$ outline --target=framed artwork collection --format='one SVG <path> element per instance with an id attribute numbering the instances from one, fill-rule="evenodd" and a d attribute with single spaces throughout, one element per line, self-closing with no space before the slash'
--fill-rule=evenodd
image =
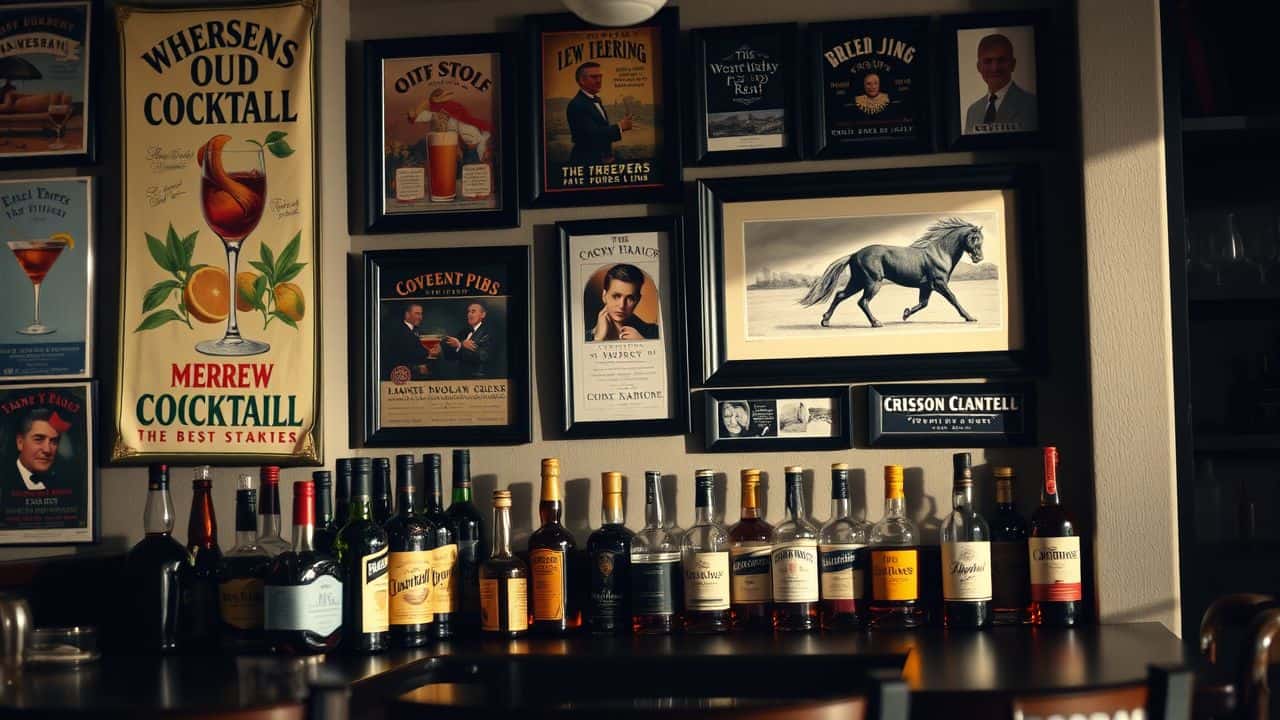
<path id="1" fill-rule="evenodd" d="M 711 452 L 796 451 L 845 449 L 852 447 L 851 392 L 849 386 L 741 389 L 709 389 L 701 391 L 703 419 L 704 447 Z"/>

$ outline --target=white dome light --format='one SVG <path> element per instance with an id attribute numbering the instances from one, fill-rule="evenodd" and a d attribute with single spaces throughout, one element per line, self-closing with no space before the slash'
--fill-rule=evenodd
<path id="1" fill-rule="evenodd" d="M 665 4 L 666 0 L 562 0 L 563 4 L 578 17 L 591 24 L 614 27 L 632 25 L 648 20 Z"/>

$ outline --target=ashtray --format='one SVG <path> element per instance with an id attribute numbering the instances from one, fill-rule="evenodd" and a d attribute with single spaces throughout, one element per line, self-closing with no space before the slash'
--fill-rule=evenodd
<path id="1" fill-rule="evenodd" d="M 38 628 L 34 630 L 25 654 L 25 661 L 30 664 L 77 665 L 97 660 L 100 656 L 98 648 L 97 631 L 95 627 L 84 626 L 80 627 Z"/>

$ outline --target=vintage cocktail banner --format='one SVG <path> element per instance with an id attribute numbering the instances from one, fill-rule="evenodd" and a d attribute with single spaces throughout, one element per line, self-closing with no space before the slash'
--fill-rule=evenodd
<path id="1" fill-rule="evenodd" d="M 77 1 L 0 5 L 0 159 L 11 162 L 37 158 L 70 161 L 87 157 L 94 109 L 90 103 L 90 38 L 92 2 Z"/>
<path id="2" fill-rule="evenodd" d="M 124 201 L 119 359 L 113 460 L 161 458 L 315 463 L 321 459 L 318 430 L 319 373 L 315 203 L 313 48 L 316 8 L 312 1 L 271 5 L 181 10 L 119 9 L 124 145 Z"/>

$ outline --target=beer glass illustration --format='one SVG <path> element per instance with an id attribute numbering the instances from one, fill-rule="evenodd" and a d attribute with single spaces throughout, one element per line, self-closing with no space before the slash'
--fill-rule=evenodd
<path id="1" fill-rule="evenodd" d="M 56 132 L 56 140 L 48 145 L 48 149 L 62 149 L 66 147 L 62 140 L 65 127 L 73 115 L 73 107 L 70 103 L 68 97 L 64 95 L 61 102 L 55 102 L 49 105 L 47 111 L 49 119 Z"/>
<path id="2" fill-rule="evenodd" d="M 430 193 L 430 201 L 435 202 L 452 202 L 456 197 L 456 185 L 459 154 L 459 138 L 457 129 L 427 132 Z"/>
<path id="3" fill-rule="evenodd" d="M 55 333 L 55 329 L 42 324 L 40 320 L 40 291 L 42 282 L 60 255 L 67 246 L 66 240 L 59 236 L 48 239 L 8 241 L 8 246 L 20 266 L 32 283 L 34 298 L 34 318 L 31 324 L 15 332 L 26 335 L 42 335 Z"/>

